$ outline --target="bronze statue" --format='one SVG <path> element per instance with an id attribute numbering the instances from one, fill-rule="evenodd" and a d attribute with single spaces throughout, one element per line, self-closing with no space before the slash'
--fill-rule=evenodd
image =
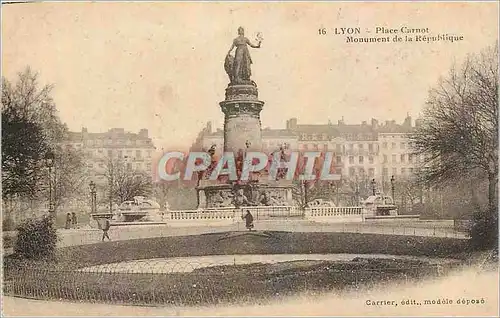
<path id="1" fill-rule="evenodd" d="M 255 48 L 260 48 L 262 40 L 260 37 L 258 40 L 258 44 L 256 45 L 252 44 L 245 36 L 243 27 L 238 27 L 238 37 L 234 39 L 231 47 L 226 56 L 224 67 L 229 77 L 231 84 L 252 84 L 252 81 L 250 80 L 251 74 L 251 68 L 252 60 L 249 51 L 248 46 Z M 235 53 L 234 57 L 229 53 L 236 47 Z"/>

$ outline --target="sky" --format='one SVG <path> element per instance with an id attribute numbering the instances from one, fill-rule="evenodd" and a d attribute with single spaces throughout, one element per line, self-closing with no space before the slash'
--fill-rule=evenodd
<path id="1" fill-rule="evenodd" d="M 414 118 L 420 114 L 430 88 L 436 84 L 440 76 L 445 76 L 454 63 L 460 63 L 468 54 L 477 52 L 498 40 L 498 6 L 497 2 L 481 3 L 273 3 L 185 3 L 165 2 L 121 3 L 90 2 L 86 3 L 39 3 L 2 5 L 2 75 L 11 80 L 28 65 L 39 73 L 41 84 L 54 84 L 53 95 L 61 118 L 72 131 L 79 131 L 85 126 L 90 132 L 102 132 L 114 127 L 122 127 L 134 133 L 146 127 L 157 147 L 189 147 L 208 120 L 217 128 L 223 128 L 224 118 L 218 103 L 223 100 L 228 81 L 223 62 L 239 26 L 245 27 L 247 37 L 253 41 L 257 32 L 261 32 L 264 39 L 260 49 L 251 49 L 253 80 L 258 84 L 259 98 L 265 102 L 261 115 L 262 127 L 284 128 L 287 118 L 298 117 L 299 123 L 316 124 L 335 122 L 343 117 L 346 123 L 356 123 L 373 118 L 402 122 L 407 113 Z M 445 34 L 464 36 L 464 40 L 459 42 L 421 43 L 346 43 L 345 36 L 334 35 L 334 27 L 360 27 L 363 33 L 357 36 L 368 36 L 364 31 L 382 27 L 400 29 L 403 25 L 412 28 L 429 28 L 432 35 Z M 327 35 L 319 35 L 319 28 L 327 28 Z"/>

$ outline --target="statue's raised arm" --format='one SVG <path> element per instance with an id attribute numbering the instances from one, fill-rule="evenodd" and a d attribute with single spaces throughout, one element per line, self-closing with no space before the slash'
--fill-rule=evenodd
<path id="1" fill-rule="evenodd" d="M 260 33 L 257 35 L 258 39 L 258 44 L 256 45 L 252 44 L 245 36 L 243 27 L 238 27 L 238 36 L 234 39 L 230 49 L 226 57 L 224 67 L 230 79 L 231 84 L 235 85 L 240 84 L 252 84 L 251 78 L 251 68 L 252 60 L 249 51 L 248 46 L 255 48 L 260 48 L 262 40 Z M 234 57 L 230 54 L 234 47 L 236 48 Z"/>

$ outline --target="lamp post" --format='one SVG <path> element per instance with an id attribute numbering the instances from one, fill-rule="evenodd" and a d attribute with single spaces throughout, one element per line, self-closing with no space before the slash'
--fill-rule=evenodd
<path id="1" fill-rule="evenodd" d="M 355 175 L 355 201 L 356 199 L 355 205 L 357 206 L 359 203 L 359 190 L 358 175 Z"/>
<path id="2" fill-rule="evenodd" d="M 376 183 L 375 179 L 372 179 L 371 183 L 372 187 L 372 193 L 374 197 L 376 194 Z"/>
<path id="3" fill-rule="evenodd" d="M 52 197 L 52 169 L 54 165 L 55 157 L 54 153 L 53 152 L 49 150 L 45 155 L 45 163 L 48 169 L 48 173 L 49 193 L 49 209 L 48 209 L 50 218 L 51 217 L 55 217 L 55 212 L 54 205 Z"/>
<path id="4" fill-rule="evenodd" d="M 395 182 L 395 178 L 393 174 L 390 180 L 391 184 L 391 190 L 393 203 L 395 204 L 395 188 L 394 184 Z"/>
<path id="5" fill-rule="evenodd" d="M 92 180 L 89 184 L 91 197 L 91 213 L 94 214 L 96 213 L 96 186 L 94 182 Z"/>

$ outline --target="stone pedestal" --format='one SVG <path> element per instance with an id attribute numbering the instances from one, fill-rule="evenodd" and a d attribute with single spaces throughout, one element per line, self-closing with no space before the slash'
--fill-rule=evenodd
<path id="1" fill-rule="evenodd" d="M 229 85 L 226 89 L 226 99 L 219 104 L 225 116 L 224 127 L 224 152 L 233 152 L 236 159 L 245 152 L 251 151 L 262 152 L 262 139 L 260 115 L 265 102 L 258 100 L 258 90 L 256 85 L 248 83 L 244 85 Z M 225 183 L 219 183 L 207 180 L 202 180 L 197 188 L 199 208 L 237 207 L 242 206 L 293 206 L 292 193 L 293 186 L 290 181 L 286 184 L 268 180 L 267 173 L 256 179 L 237 184 Z"/>
<path id="2" fill-rule="evenodd" d="M 219 104 L 225 116 L 224 127 L 224 151 L 230 152 L 234 152 L 235 156 L 240 151 L 262 151 L 262 142 L 260 113 L 265 102 L 258 100 L 258 91 L 256 86 L 252 85 L 230 85 L 226 90 L 226 100 Z"/>

